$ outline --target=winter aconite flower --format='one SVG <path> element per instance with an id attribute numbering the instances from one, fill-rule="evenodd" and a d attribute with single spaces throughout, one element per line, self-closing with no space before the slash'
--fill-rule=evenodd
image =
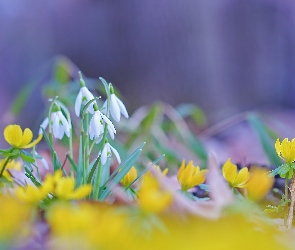
<path id="1" fill-rule="evenodd" d="M 99 139 L 102 135 L 104 131 L 104 128 L 103 123 L 104 121 L 107 125 L 107 129 L 111 138 L 114 139 L 115 133 L 116 135 L 116 130 L 112 122 L 103 114 L 99 111 L 97 106 L 95 103 L 94 108 L 94 113 L 90 121 L 89 128 L 89 135 L 91 140 L 97 140 L 97 144 L 100 140 Z"/>
<path id="2" fill-rule="evenodd" d="M 54 188 L 51 191 L 52 194 L 58 198 L 64 200 L 76 200 L 84 198 L 90 194 L 92 190 L 92 186 L 89 184 L 81 185 L 80 187 L 76 188 L 75 189 L 76 183 L 75 178 L 73 177 L 62 177 L 62 172 L 61 170 L 57 170 L 54 174 L 55 175 L 48 174 L 45 178 L 44 183 L 48 184 L 46 185 L 50 185 Z"/>
<path id="3" fill-rule="evenodd" d="M 127 118 L 129 117 L 128 113 L 125 106 L 121 100 L 114 94 L 114 90 L 112 86 L 110 86 L 110 111 L 111 115 L 115 121 L 119 122 L 121 117 L 121 114 Z M 106 101 L 103 106 L 103 109 L 105 109 L 107 104 L 107 101 Z"/>
<path id="4" fill-rule="evenodd" d="M 88 89 L 86 86 L 82 76 L 81 72 L 79 72 L 80 78 L 80 87 L 81 87 L 75 102 L 75 113 L 79 118 L 81 110 L 81 106 L 82 104 L 84 105 L 88 102 L 94 99 L 95 99 L 93 95 Z M 90 104 L 86 111 L 90 112 L 92 114 L 94 113 L 93 104 Z"/>
<path id="5" fill-rule="evenodd" d="M 290 164 L 294 162 L 295 160 L 295 138 L 290 141 L 286 138 L 281 142 L 281 144 L 279 139 L 276 140 L 275 146 L 276 152 L 280 158 L 286 161 L 286 163 Z"/>
<path id="6" fill-rule="evenodd" d="M 118 162 L 118 163 L 122 163 L 121 162 L 120 156 L 116 149 L 109 144 L 107 140 L 106 141 L 105 145 L 101 153 L 101 162 L 103 166 L 106 162 L 108 157 L 112 157 L 111 156 L 113 152 L 114 154 L 115 155 Z"/>
<path id="7" fill-rule="evenodd" d="M 33 135 L 32 131 L 28 128 L 26 128 L 23 132 L 19 125 L 8 125 L 4 130 L 4 137 L 7 142 L 13 147 L 16 148 L 20 148 L 25 149 L 30 148 L 36 145 L 42 138 L 42 134 L 40 134 L 36 140 L 32 141 Z"/>
<path id="8" fill-rule="evenodd" d="M 45 183 L 39 187 L 37 187 L 31 184 L 28 184 L 28 185 L 24 187 L 20 186 L 16 187 L 14 191 L 17 198 L 21 201 L 27 204 L 34 205 L 38 204 L 39 202 L 47 197 L 49 193 L 52 189 L 52 185 L 49 183 Z"/>
<path id="9" fill-rule="evenodd" d="M 147 173 L 143 175 L 142 181 L 140 187 L 138 191 L 138 198 L 139 206 L 143 212 L 148 213 L 160 213 L 164 211 L 169 207 L 172 202 L 172 195 L 169 191 L 162 188 L 159 182 L 151 173 L 147 172 Z"/>
<path id="10" fill-rule="evenodd" d="M 128 187 L 137 177 L 137 171 L 135 167 L 133 165 L 130 170 L 128 172 L 123 178 L 121 181 L 121 182 L 124 187 Z"/>
<path id="11" fill-rule="evenodd" d="M 249 180 L 245 186 L 245 191 L 246 195 L 250 200 L 257 201 L 261 200 L 271 189 L 273 187 L 274 181 L 274 177 L 270 176 L 268 170 L 264 168 L 258 167 L 251 167 L 250 172 L 250 178 Z"/>
<path id="12" fill-rule="evenodd" d="M 182 190 L 184 191 L 188 191 L 187 190 L 205 182 L 207 172 L 209 171 L 207 170 L 200 170 L 200 168 L 199 166 L 195 166 L 193 165 L 193 161 L 191 161 L 186 165 L 185 166 L 185 161 L 183 160 L 180 168 L 177 175 L 177 178 Z"/>
<path id="13" fill-rule="evenodd" d="M 230 158 L 224 163 L 222 170 L 223 175 L 224 177 L 232 188 L 244 188 L 250 177 L 250 175 L 247 167 L 242 168 L 239 172 L 237 169 L 237 167 L 235 164 L 231 163 Z"/>

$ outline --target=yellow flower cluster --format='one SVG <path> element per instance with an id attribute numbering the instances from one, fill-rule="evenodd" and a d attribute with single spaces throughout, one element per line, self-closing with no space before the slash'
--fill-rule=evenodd
<path id="1" fill-rule="evenodd" d="M 180 168 L 177 175 L 177 178 L 182 190 L 185 191 L 205 182 L 207 172 L 209 171 L 207 170 L 200 170 L 200 168 L 199 166 L 195 166 L 193 165 L 193 161 L 191 161 L 186 165 L 185 166 L 185 161 L 183 160 Z"/>
<path id="2" fill-rule="evenodd" d="M 84 198 L 90 194 L 92 190 L 92 185 L 88 184 L 83 185 L 75 189 L 75 181 L 74 177 L 62 177 L 62 170 L 57 170 L 54 175 L 48 174 L 45 178 L 43 184 L 39 187 L 34 186 L 29 184 L 25 187 L 18 186 L 15 190 L 15 194 L 17 198 L 26 203 L 34 205 L 38 203 L 42 200 L 46 198 L 50 194 L 57 198 L 61 200 L 76 200 Z"/>
<path id="3" fill-rule="evenodd" d="M 275 147 L 277 155 L 282 159 L 286 161 L 286 163 L 290 164 L 294 162 L 295 160 L 295 138 L 290 141 L 286 138 L 281 142 L 281 144 L 279 139 L 276 140 Z"/>
<path id="4" fill-rule="evenodd" d="M 143 212 L 148 213 L 160 213 L 167 209 L 172 202 L 172 194 L 168 191 L 162 188 L 158 180 L 151 173 L 147 172 L 142 178 L 141 186 L 140 187 L 138 193 L 138 199 L 139 205 Z"/>

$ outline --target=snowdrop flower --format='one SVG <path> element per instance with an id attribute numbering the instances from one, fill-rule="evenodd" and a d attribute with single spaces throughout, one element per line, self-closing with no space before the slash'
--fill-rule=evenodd
<path id="1" fill-rule="evenodd" d="M 125 106 L 121 100 L 114 94 L 114 90 L 112 86 L 110 84 L 110 111 L 111 115 L 115 121 L 119 122 L 121 117 L 121 114 L 127 118 L 129 117 L 128 113 Z M 106 109 L 107 101 L 106 101 L 103 106 L 103 109 Z"/>
<path id="2" fill-rule="evenodd" d="M 63 137 L 65 133 L 67 137 L 70 137 L 70 133 L 71 125 L 65 117 L 58 106 L 56 106 L 55 105 L 56 111 L 52 112 L 51 115 L 51 123 L 54 137 L 58 139 L 62 139 Z M 43 134 L 42 129 L 43 127 L 44 131 L 47 127 L 49 123 L 49 118 L 47 117 L 42 123 L 40 126 L 39 134 Z"/>
<path id="3" fill-rule="evenodd" d="M 78 118 L 80 115 L 81 109 L 81 105 L 84 104 L 84 105 L 91 100 L 95 99 L 95 98 L 91 92 L 88 89 L 85 84 L 84 80 L 83 80 L 81 72 L 79 72 L 80 80 L 80 87 L 81 87 L 75 102 L 75 112 Z M 90 112 L 92 115 L 94 112 L 93 105 L 92 104 L 87 108 L 88 112 Z"/>
<path id="4" fill-rule="evenodd" d="M 116 149 L 109 144 L 107 140 L 106 141 L 105 145 L 101 153 L 101 162 L 103 166 L 106 162 L 108 157 L 112 157 L 111 156 L 113 152 L 115 156 L 116 157 L 119 164 L 121 163 L 121 160 L 119 154 Z"/>
<path id="5" fill-rule="evenodd" d="M 116 130 L 112 122 L 103 114 L 98 110 L 97 104 L 94 104 L 94 112 L 93 116 L 90 121 L 89 128 L 89 135 L 91 140 L 96 139 L 98 144 L 99 143 L 101 138 L 104 131 L 103 123 L 104 121 L 107 125 L 107 128 L 111 138 L 114 139 L 115 133 L 116 135 Z"/>

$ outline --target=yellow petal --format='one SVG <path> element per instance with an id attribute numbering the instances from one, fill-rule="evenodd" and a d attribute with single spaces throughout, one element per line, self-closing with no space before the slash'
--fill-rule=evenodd
<path id="1" fill-rule="evenodd" d="M 92 186 L 90 184 L 86 184 L 81 186 L 77 189 L 70 195 L 70 199 L 75 199 L 75 200 L 84 198 L 90 194 L 92 190 Z"/>
<path id="2" fill-rule="evenodd" d="M 247 167 L 245 167 L 241 169 L 238 174 L 235 181 L 234 180 L 233 186 L 236 187 L 241 188 L 245 186 L 245 185 L 248 181 L 250 177 L 250 175 Z"/>
<path id="3" fill-rule="evenodd" d="M 20 126 L 18 125 L 8 125 L 4 130 L 4 137 L 7 142 L 12 146 L 16 148 L 17 148 L 21 145 L 22 141 L 22 130 Z"/>
<path id="4" fill-rule="evenodd" d="M 230 157 L 224 165 L 223 164 L 223 168 L 222 170 L 224 178 L 228 181 L 231 186 L 234 182 L 237 176 L 237 166 L 235 164 L 231 163 L 230 159 Z"/>
<path id="5" fill-rule="evenodd" d="M 69 198 L 72 194 L 74 189 L 75 183 L 75 182 L 74 178 L 70 177 L 60 179 L 58 183 L 56 183 L 56 187 L 54 193 L 57 197 L 64 199 L 69 199 Z"/>
<path id="6" fill-rule="evenodd" d="M 26 128 L 23 133 L 22 139 L 22 143 L 20 144 L 20 148 L 21 148 L 28 145 L 32 140 L 33 136 L 33 135 L 32 131 L 28 128 Z"/>
<path id="7" fill-rule="evenodd" d="M 182 176 L 182 173 L 185 167 L 185 160 L 183 160 L 180 167 L 178 171 L 177 178 L 179 181 L 181 174 Z"/>
<path id="8" fill-rule="evenodd" d="M 43 136 L 41 133 L 36 140 L 35 140 L 29 144 L 23 147 L 21 147 L 25 149 L 30 148 L 34 146 L 41 141 L 41 140 Z"/>
<path id="9" fill-rule="evenodd" d="M 275 147 L 277 155 L 281 158 L 282 158 L 281 155 L 281 144 L 279 139 L 277 139 L 275 143 Z"/>

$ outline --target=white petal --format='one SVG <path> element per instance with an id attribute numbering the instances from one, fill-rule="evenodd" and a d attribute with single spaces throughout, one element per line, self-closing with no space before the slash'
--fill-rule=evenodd
<path id="1" fill-rule="evenodd" d="M 35 155 L 43 158 L 40 159 L 45 169 L 49 170 L 49 166 L 47 162 L 42 156 L 37 153 L 37 151 L 35 151 Z"/>
<path id="2" fill-rule="evenodd" d="M 110 148 L 116 157 L 119 164 L 121 163 L 120 155 L 119 154 L 116 149 L 109 144 Z"/>
<path id="3" fill-rule="evenodd" d="M 61 121 L 62 125 L 59 126 L 63 127 L 64 132 L 69 138 L 70 134 L 70 126 L 67 119 L 64 116 L 61 111 L 58 111 L 59 120 Z"/>
<path id="4" fill-rule="evenodd" d="M 103 105 L 101 109 L 101 112 L 104 114 L 106 114 L 107 110 L 107 100 L 106 100 Z"/>
<path id="5" fill-rule="evenodd" d="M 115 96 L 119 107 L 122 114 L 127 118 L 129 117 L 127 110 L 125 106 L 121 100 L 116 96 Z"/>
<path id="6" fill-rule="evenodd" d="M 91 100 L 95 99 L 93 95 L 88 89 L 86 86 L 82 87 L 81 89 L 83 93 L 83 97 L 85 97 L 88 103 Z M 95 103 L 92 103 L 92 105 L 91 103 L 87 109 L 89 113 L 90 112 L 92 114 L 94 113 L 93 104 Z"/>
<path id="7" fill-rule="evenodd" d="M 39 135 L 42 134 L 43 134 L 43 130 L 41 129 L 42 127 L 45 131 L 49 123 L 49 120 L 47 116 L 42 123 L 41 123 L 39 131 Z"/>
<path id="8" fill-rule="evenodd" d="M 114 94 L 111 94 L 110 97 L 111 98 L 110 103 L 110 112 L 114 120 L 118 122 L 120 121 L 120 117 L 121 115 L 119 106 L 117 102 L 116 97 Z"/>
<path id="9" fill-rule="evenodd" d="M 104 121 L 107 125 L 108 126 L 107 128 L 110 135 L 113 140 L 114 138 L 114 134 L 116 134 L 116 130 L 113 124 L 105 115 L 101 113 L 101 116 Z"/>
<path id="10" fill-rule="evenodd" d="M 54 137 L 59 139 L 59 126 L 60 126 L 58 117 L 55 111 L 53 114 L 52 112 L 52 118 L 51 116 L 52 121 L 52 125 L 53 133 Z"/>
<path id="11" fill-rule="evenodd" d="M 77 116 L 78 118 L 80 115 L 80 113 L 82 101 L 82 91 L 81 88 L 77 96 L 75 103 L 75 113 Z"/>
<path id="12" fill-rule="evenodd" d="M 103 166 L 105 163 L 106 163 L 108 155 L 108 146 L 107 145 L 109 144 L 106 144 L 103 149 L 101 155 L 101 162 Z"/>

